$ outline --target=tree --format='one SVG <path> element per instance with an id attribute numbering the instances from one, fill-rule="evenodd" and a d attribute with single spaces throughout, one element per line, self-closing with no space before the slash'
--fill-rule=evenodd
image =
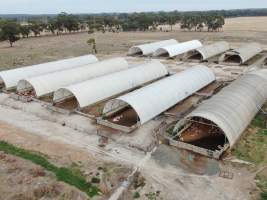
<path id="1" fill-rule="evenodd" d="M 21 25 L 20 28 L 20 33 L 22 34 L 23 38 L 27 37 L 28 38 L 31 31 L 31 29 L 29 25 Z"/>
<path id="2" fill-rule="evenodd" d="M 19 25 L 17 22 L 13 21 L 6 21 L 1 24 L 0 40 L 3 41 L 8 40 L 10 44 L 10 47 L 13 47 L 13 43 L 14 43 L 20 39 L 19 34 L 20 36 L 20 32 Z"/>
<path id="3" fill-rule="evenodd" d="M 54 36 L 56 29 L 57 31 L 58 26 L 57 25 L 57 21 L 54 19 L 49 19 L 47 26 L 47 30 L 49 30 Z"/>
<path id="4" fill-rule="evenodd" d="M 87 40 L 87 44 L 90 46 L 92 46 L 92 52 L 96 54 L 97 54 L 96 42 L 94 38 L 89 38 L 91 39 Z"/>
<path id="5" fill-rule="evenodd" d="M 33 20 L 29 21 L 30 25 L 30 29 L 34 34 L 35 37 L 39 35 L 40 35 L 40 34 L 44 29 L 45 25 L 43 23 L 36 21 L 31 21 Z"/>

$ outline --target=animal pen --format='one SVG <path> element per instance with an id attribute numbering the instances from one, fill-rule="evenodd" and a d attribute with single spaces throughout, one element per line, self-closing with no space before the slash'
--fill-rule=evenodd
<path id="1" fill-rule="evenodd" d="M 177 123 L 173 130 L 169 134 L 168 138 L 171 145 L 205 155 L 214 158 L 219 159 L 225 150 L 233 147 L 240 137 L 243 132 L 260 109 L 265 102 L 267 97 L 267 80 L 258 75 L 257 73 L 261 74 L 264 72 L 258 72 L 255 74 L 246 74 L 223 89 L 217 94 L 203 103 L 197 108 Z"/>
<path id="2" fill-rule="evenodd" d="M 53 102 L 54 106 L 57 107 L 61 106 L 62 109 L 64 109 L 64 102 L 69 101 L 75 102 L 72 108 L 78 110 L 80 114 L 90 117 L 98 117 L 102 112 L 104 102 L 113 97 L 113 98 L 126 92 L 128 92 L 143 86 L 146 84 L 150 83 L 168 75 L 168 71 L 165 65 L 162 64 L 158 61 L 153 61 L 136 66 L 104 76 L 83 82 L 65 87 L 59 89 L 54 93 Z"/>
<path id="3" fill-rule="evenodd" d="M 262 48 L 261 48 L 260 44 L 256 43 L 251 43 L 244 45 L 239 48 L 232 50 L 230 50 L 223 54 L 219 59 L 220 64 L 237 65 L 246 64 L 250 60 L 254 58 L 261 52 L 262 52 Z"/>
<path id="4" fill-rule="evenodd" d="M 22 98 L 32 98 L 32 97 L 50 101 L 52 100 L 53 92 L 54 92 L 61 87 L 80 82 L 101 76 L 114 72 L 116 72 L 128 68 L 128 64 L 126 60 L 122 58 L 113 58 L 115 59 L 110 59 L 87 65 L 72 69 L 65 70 L 57 72 L 46 74 L 41 76 L 37 76 L 25 79 L 19 80 L 17 87 L 17 95 Z"/>
<path id="5" fill-rule="evenodd" d="M 103 116 L 97 118 L 97 123 L 116 129 L 126 132 L 130 132 L 149 121 L 192 94 L 214 81 L 215 81 L 215 77 L 212 71 L 205 66 L 199 65 L 200 66 L 195 66 L 184 71 L 158 81 L 132 92 L 108 101 L 105 105 L 103 111 Z"/>
<path id="6" fill-rule="evenodd" d="M 219 41 L 221 42 L 218 42 L 198 48 L 194 50 L 189 51 L 185 56 L 185 60 L 187 61 L 196 62 L 205 62 L 229 50 L 230 48 L 230 44 L 224 41 Z"/>
<path id="7" fill-rule="evenodd" d="M 176 40 L 172 39 L 168 40 L 166 40 L 145 44 L 134 46 L 130 48 L 127 55 L 132 56 L 147 56 L 151 55 L 158 49 L 162 47 L 164 47 L 170 45 L 177 44 L 178 42 Z"/>
<path id="8" fill-rule="evenodd" d="M 157 49 L 153 55 L 154 56 L 167 57 L 172 58 L 183 54 L 189 51 L 196 49 L 200 47 L 202 47 L 202 43 L 200 41 L 196 40 L 192 40 L 192 41 L 185 42 L 176 44 L 174 44 L 159 48 L 160 49 Z"/>

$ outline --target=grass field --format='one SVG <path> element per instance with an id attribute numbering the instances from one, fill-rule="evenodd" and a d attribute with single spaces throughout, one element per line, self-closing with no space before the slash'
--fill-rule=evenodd
<path id="1" fill-rule="evenodd" d="M 91 183 L 86 181 L 84 177 L 81 176 L 81 173 L 77 173 L 77 170 L 73 170 L 69 168 L 61 167 L 60 168 L 51 163 L 44 157 L 43 156 L 33 152 L 23 149 L 14 146 L 5 142 L 1 141 L 0 142 L 0 151 L 20 157 L 24 159 L 29 160 L 36 164 L 41 166 L 48 171 L 54 173 L 58 180 L 66 183 L 73 186 L 82 191 L 86 193 L 89 197 L 93 197 L 98 194 L 101 191 Z"/>
<path id="2" fill-rule="evenodd" d="M 226 24 L 224 28 L 224 32 L 184 32 L 179 30 L 175 30 L 172 32 L 132 32 L 110 33 L 96 33 L 92 35 L 85 33 L 72 34 L 68 35 L 39 37 L 19 40 L 12 49 L 7 42 L 0 42 L 0 70 L 33 64 L 69 57 L 82 55 L 90 53 L 90 48 L 86 43 L 87 40 L 92 37 L 96 38 L 98 52 L 98 56 L 108 55 L 113 56 L 124 56 L 131 45 L 166 39 L 174 38 L 181 42 L 194 39 L 198 39 L 205 43 L 210 43 L 214 41 L 226 40 L 231 43 L 233 47 L 238 46 L 242 43 L 253 42 L 260 42 L 267 50 L 267 28 L 263 25 L 265 20 L 267 22 L 267 17 L 248 17 L 244 18 L 240 18 L 226 19 Z"/>

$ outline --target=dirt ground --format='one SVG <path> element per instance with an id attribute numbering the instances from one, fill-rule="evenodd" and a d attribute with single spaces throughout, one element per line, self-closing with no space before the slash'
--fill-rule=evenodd
<path id="1" fill-rule="evenodd" d="M 73 163 L 77 163 L 86 177 L 90 179 L 98 173 L 97 168 L 107 166 L 111 171 L 111 175 L 108 180 L 101 179 L 101 183 L 109 183 L 98 186 L 107 194 L 98 198 L 105 199 L 116 190 L 131 172 L 134 167 L 144 162 L 140 169 L 141 174 L 137 183 L 133 184 L 122 199 L 130 200 L 138 193 L 142 200 L 154 199 L 177 200 L 177 195 L 182 200 L 198 200 L 204 197 L 208 200 L 245 200 L 256 199 L 258 192 L 254 179 L 255 175 L 249 169 L 249 165 L 234 165 L 201 157 L 163 145 L 159 146 L 150 159 L 144 161 L 145 154 L 144 149 L 149 149 L 155 138 L 154 131 L 162 121 L 160 117 L 152 120 L 130 135 L 107 132 L 109 138 L 108 143 L 104 148 L 98 146 L 101 131 L 92 120 L 77 115 L 65 116 L 47 110 L 44 105 L 37 102 L 26 104 L 8 98 L 6 94 L 0 94 L 0 140 L 4 140 L 21 147 L 39 152 L 49 156 L 50 161 L 60 166 L 69 166 Z M 184 32 L 177 30 L 170 32 L 138 32 L 116 33 L 98 33 L 91 35 L 84 33 L 74 34 L 55 37 L 51 36 L 23 39 L 17 42 L 13 48 L 9 48 L 6 42 L 0 42 L 0 70 L 13 68 L 21 66 L 40 63 L 58 59 L 82 55 L 90 53 L 90 48 L 85 42 L 91 37 L 96 37 L 99 58 L 102 59 L 110 57 L 125 56 L 129 47 L 135 44 L 165 39 L 174 38 L 182 42 L 187 40 L 198 39 L 205 43 L 210 43 L 214 41 L 223 40 L 229 41 L 234 48 L 244 43 L 251 42 L 259 42 L 267 50 L 267 29 L 263 25 L 267 19 L 267 17 L 253 17 L 251 18 L 241 18 L 227 19 L 223 32 L 216 33 L 200 32 Z M 231 80 L 243 73 L 244 67 L 225 66 L 209 64 L 218 79 Z M 185 64 L 176 60 L 163 60 L 163 63 L 168 65 L 170 71 L 178 72 L 195 64 L 189 63 Z M 28 176 L 28 169 L 35 166 L 28 162 L 15 158 L 22 166 L 22 172 Z M 228 170 L 234 173 L 234 178 L 230 180 L 219 177 L 220 170 Z M 126 57 L 130 63 L 137 63 L 149 59 Z M 0 184 L 0 194 L 8 191 L 8 184 Z M 0 171 L 0 180 L 7 180 L 8 176 L 5 170 Z M 9 164 L 0 160 L 0 169 L 10 168 Z M 63 184 L 55 182 L 54 177 L 43 177 L 50 183 Z M 66 186 L 62 186 L 67 193 L 73 189 Z M 20 186 L 16 186 L 16 191 L 21 191 Z"/>
<path id="2" fill-rule="evenodd" d="M 0 200 L 35 200 L 43 198 L 50 199 L 60 200 L 61 199 L 74 199 L 87 200 L 87 196 L 78 190 L 63 183 L 57 181 L 53 174 L 47 172 L 39 166 L 35 165 L 28 161 L 26 161 L 17 157 L 6 154 L 0 151 L 0 179 L 1 183 L 0 188 Z"/>

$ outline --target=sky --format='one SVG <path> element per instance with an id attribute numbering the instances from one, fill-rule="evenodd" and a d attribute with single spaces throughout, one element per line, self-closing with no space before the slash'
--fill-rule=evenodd
<path id="1" fill-rule="evenodd" d="M 74 13 L 90 13 L 113 12 L 130 12 L 153 11 L 170 11 L 174 10 L 185 11 L 201 10 L 228 9 L 256 8 L 267 8 L 267 0 L 0 0 L 0 14 L 56 14 L 61 12 Z"/>

